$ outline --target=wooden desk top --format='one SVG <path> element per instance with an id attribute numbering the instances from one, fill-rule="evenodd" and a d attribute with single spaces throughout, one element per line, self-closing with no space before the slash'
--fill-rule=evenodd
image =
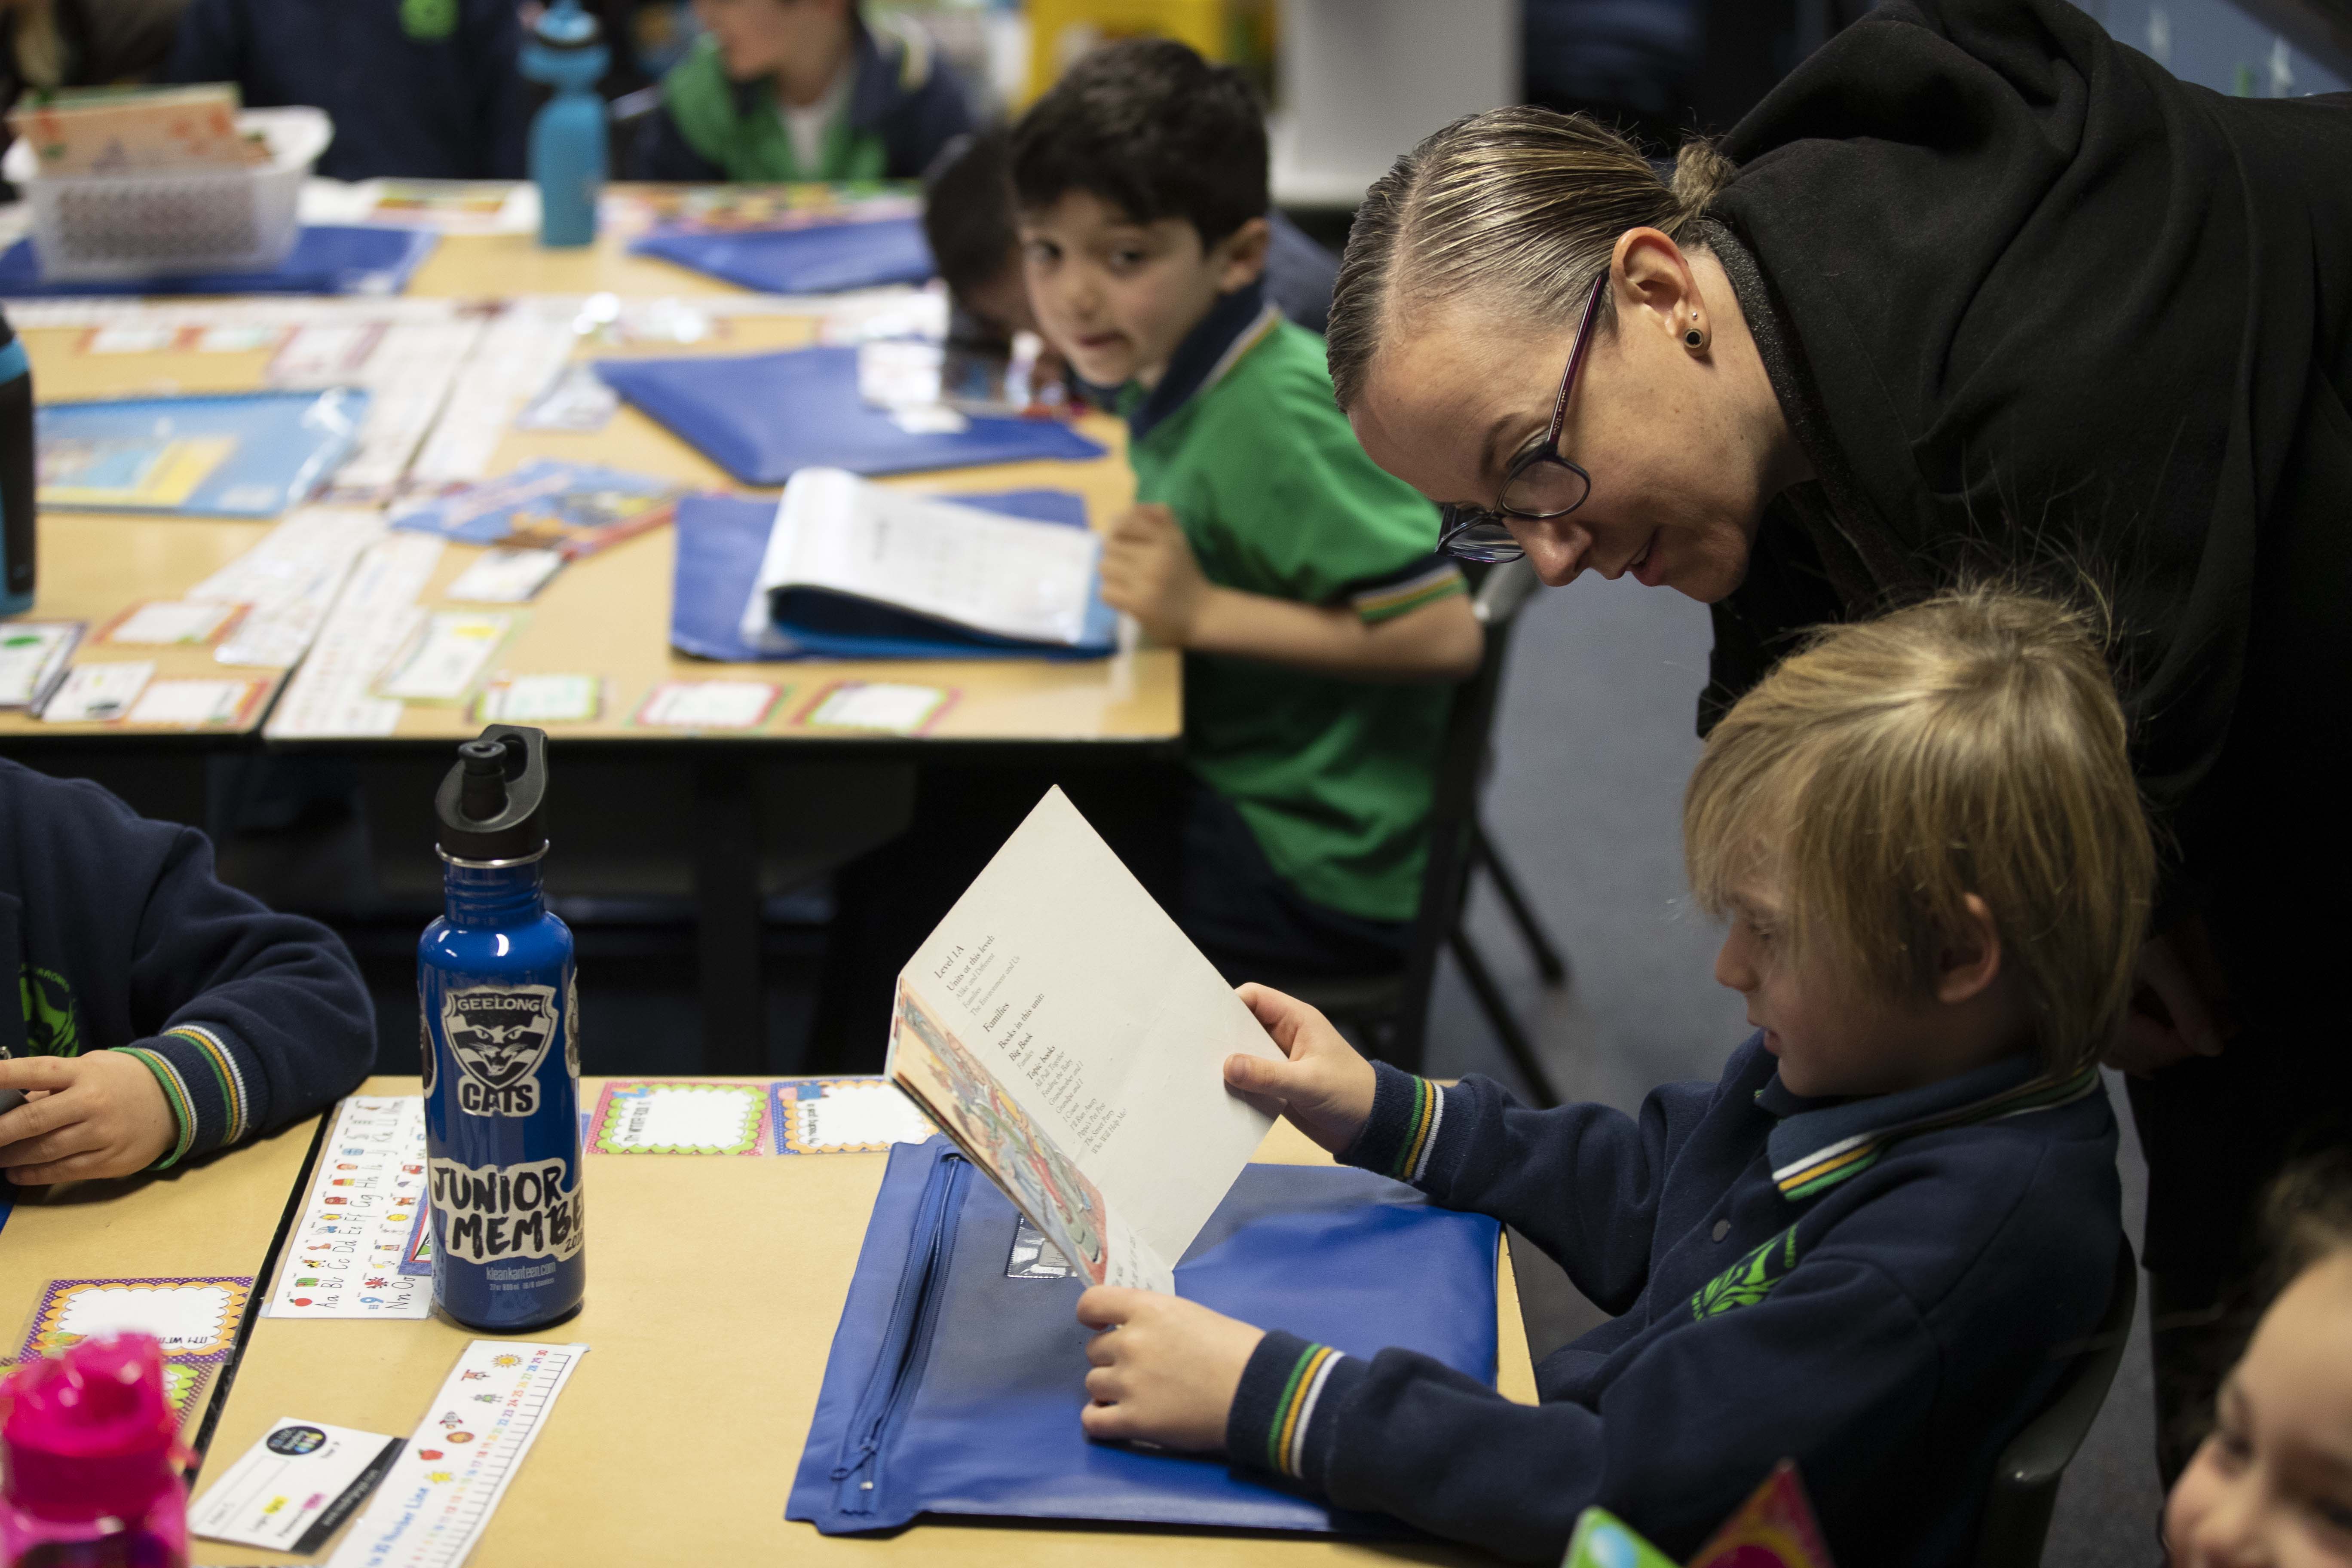
<path id="1" fill-rule="evenodd" d="M 927 732 L 926 739 L 1017 742 L 1171 742 L 1181 733 L 1181 656 L 1151 648 L 1108 660 L 834 661 L 720 665 L 677 655 L 667 644 L 675 531 L 666 527 L 566 568 L 533 600 L 490 675 L 557 673 L 603 676 L 604 706 L 594 721 L 548 725 L 552 737 L 675 743 L 698 738 L 629 722 L 653 688 L 670 680 L 753 679 L 788 688 L 761 729 L 709 737 L 866 744 L 904 739 L 807 730 L 794 721 L 823 689 L 838 679 L 902 681 L 952 689 L 958 697 Z M 39 519 L 40 588 L 30 619 L 85 619 L 92 630 L 140 600 L 174 598 L 260 539 L 268 524 L 50 511 Z M 624 237 L 608 232 L 592 249 L 550 253 L 527 236 L 445 237 L 411 284 L 409 296 L 467 298 L 605 290 L 636 296 L 740 294 L 743 290 L 665 262 L 627 256 Z M 44 400 L 255 388 L 262 384 L 268 353 L 85 354 L 79 329 L 35 328 L 23 333 Z M 494 474 L 540 457 L 601 463 L 723 489 L 730 481 L 711 462 L 632 407 L 624 406 L 603 431 L 585 433 L 509 430 L 490 468 Z M 1083 427 L 1110 450 L 1094 462 L 1034 462 L 907 476 L 885 482 L 942 494 L 1049 487 L 1083 492 L 1098 527 L 1133 497 L 1120 424 L 1097 416 Z M 814 330 L 809 316 L 734 317 L 706 352 L 734 354 L 804 344 Z M 75 662 L 153 658 L 157 678 L 263 676 L 215 664 L 208 648 L 93 647 L 85 643 Z M 463 740 L 479 732 L 472 707 L 409 702 L 391 742 Z M 0 744 L 14 737 L 138 733 L 123 723 L 54 726 L 15 711 L 0 713 Z M 451 543 L 422 601 L 430 608 L 480 548 Z M 583 357 L 687 353 L 674 345 L 626 349 L 591 343 Z"/>
<path id="2" fill-rule="evenodd" d="M 530 1339 L 591 1345 L 487 1530 L 468 1568 L 824 1560 L 954 1564 L 961 1568 L 1092 1568 L 1097 1563 L 1487 1562 L 1467 1549 L 1314 1539 L 921 1522 L 887 1540 L 826 1538 L 782 1517 L 887 1155 L 852 1154 L 760 1158 L 591 1154 L 587 1176 L 593 1191 L 589 1300 L 577 1319 Z M 373 1322 L 261 1319 L 208 1453 L 205 1475 L 217 1476 L 280 1417 L 299 1417 L 406 1437 L 472 1333 L 443 1320 Z M 1511 1397 L 1531 1402 L 1534 1384 L 1505 1252 L 1500 1283 L 1501 1385 Z M 317 1562 L 198 1541 L 192 1554 L 197 1564 Z M 1328 1157 L 1279 1123 L 1259 1158 L 1323 1163 Z M 417 1093 L 417 1079 L 373 1079 L 364 1093 Z M 726 1227 L 742 1245 L 718 1247 L 722 1203 Z"/>

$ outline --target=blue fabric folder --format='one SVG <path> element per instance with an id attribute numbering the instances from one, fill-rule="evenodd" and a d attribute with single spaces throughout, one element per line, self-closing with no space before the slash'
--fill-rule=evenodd
<path id="1" fill-rule="evenodd" d="M 856 350 L 822 347 L 756 355 L 597 360 L 595 371 L 613 390 L 712 459 L 741 484 L 782 486 L 802 467 L 828 466 L 875 475 L 1038 459 L 1085 459 L 1101 456 L 1105 448 L 1055 420 L 975 417 L 959 433 L 909 433 L 884 410 L 867 405 L 858 395 Z"/>
<path id="2" fill-rule="evenodd" d="M 189 275 L 117 281 L 44 281 L 31 239 L 24 239 L 0 253 L 0 297 L 30 297 L 111 295 L 397 294 L 433 249 L 438 237 L 430 232 L 359 226 L 305 226 L 289 254 L 274 270 Z"/>
<path id="3" fill-rule="evenodd" d="M 1194 1525 L 1320 1532 L 1385 1533 L 1403 1528 L 1385 1520 L 1338 1511 L 1218 1462 L 1087 1441 L 1079 1425 L 1088 1334 L 1073 1317 L 1084 1279 L 1007 1277 L 1018 1215 L 995 1186 L 942 1139 L 893 1148 L 831 1352 L 786 1515 L 831 1534 L 893 1529 L 924 1513 Z M 1179 1294 L 1254 1324 L 1279 1328 L 1365 1356 L 1392 1345 L 1417 1350 L 1481 1381 L 1493 1381 L 1496 1352 L 1496 1221 L 1433 1205 L 1409 1188 L 1354 1169 L 1250 1164 L 1174 1272 Z"/>
<path id="4" fill-rule="evenodd" d="M 918 219 L 909 218 L 822 225 L 789 230 L 716 232 L 656 232 L 632 244 L 633 253 L 656 257 L 758 291 L 790 294 L 825 293 L 901 283 L 919 283 L 932 277 L 936 268 Z"/>
<path id="5" fill-rule="evenodd" d="M 1116 614 L 1100 599 L 1098 583 L 1087 626 L 1087 647 L 1051 649 L 997 638 L 832 595 L 838 612 L 819 621 L 796 617 L 790 626 L 773 627 L 772 645 L 758 647 L 741 639 L 740 618 L 759 571 L 776 511 L 774 500 L 705 494 L 684 499 L 677 510 L 671 647 L 693 656 L 730 662 L 812 658 L 1100 658 L 1110 652 L 1116 641 Z M 960 504 L 1037 521 L 1085 527 L 1085 498 L 1071 492 L 1039 489 L 948 497 Z"/>

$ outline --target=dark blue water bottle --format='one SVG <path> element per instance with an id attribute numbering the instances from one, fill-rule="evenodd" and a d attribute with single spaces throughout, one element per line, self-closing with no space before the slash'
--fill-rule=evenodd
<path id="1" fill-rule="evenodd" d="M 35 596 L 36 569 L 35 458 L 31 376 L 26 349 L 0 312 L 0 616 L 19 614 L 32 607 Z"/>
<path id="2" fill-rule="evenodd" d="M 567 1320 L 583 1302 L 585 1273 L 574 942 L 566 925 L 545 908 L 541 873 L 548 843 L 541 818 L 547 778 L 544 731 L 495 724 L 458 748 L 459 760 L 436 795 L 446 911 L 425 930 L 417 951 L 436 1302 L 458 1323 L 491 1332 L 524 1332 Z"/>

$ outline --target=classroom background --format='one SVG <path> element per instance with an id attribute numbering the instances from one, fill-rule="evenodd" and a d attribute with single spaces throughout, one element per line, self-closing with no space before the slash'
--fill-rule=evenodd
<path id="1" fill-rule="evenodd" d="M 1172 660 L 1097 667 L 740 666 L 722 673 L 767 693 L 686 692 L 667 574 L 584 553 L 541 603 L 523 598 L 446 633 L 530 651 L 529 675 L 599 680 L 591 726 L 553 752 L 551 903 L 578 933 L 588 1073 L 873 1071 L 881 1046 L 826 1037 L 821 999 L 841 932 L 835 876 L 862 856 L 940 854 L 940 801 L 1029 799 L 1057 779 L 1146 819 L 1180 745 Z M 451 483 L 479 483 L 535 458 L 652 468 L 684 489 L 773 495 L 699 461 L 656 459 L 676 445 L 566 364 L 860 341 L 897 297 L 743 293 L 627 245 L 713 214 L 645 186 L 639 130 L 698 30 L 683 0 L 591 0 L 611 49 L 601 80 L 613 177 L 593 266 L 534 249 L 522 204 L 520 122 L 550 89 L 522 82 L 513 51 L 541 7 L 525 0 L 511 18 L 489 17 L 482 73 L 515 103 L 453 130 L 341 124 L 304 195 L 303 224 L 438 237 L 387 259 L 325 304 L 292 290 L 146 315 L 0 267 L 0 299 L 19 332 L 37 333 L 36 385 L 79 396 L 248 390 L 266 359 L 281 391 L 356 371 L 383 405 L 423 398 L 413 458 Z M 1699 749 L 1687 721 L 1709 647 L 1702 606 L 1588 578 L 1530 601 L 1514 626 L 1476 812 L 1526 909 L 1513 910 L 1495 875 L 1473 875 L 1465 928 L 1483 973 L 1434 954 L 1424 1070 L 1528 1081 L 1496 1027 L 1517 1028 L 1555 1094 L 1633 1108 L 1654 1082 L 1710 1075 L 1741 1026 L 1739 1002 L 1708 979 L 1714 931 L 1683 907 L 1676 795 Z M 1361 190 L 1425 132 L 1458 115 L 1517 100 L 1603 114 L 1656 143 L 1728 126 L 1809 51 L 1868 7 L 1855 0 L 1084 0 L 901 5 L 867 0 L 867 22 L 916 32 L 956 68 L 979 124 L 1011 117 L 1102 40 L 1157 30 L 1247 68 L 1269 101 L 1276 205 L 1336 252 Z M 450 749 L 486 713 L 479 684 L 400 700 L 360 685 L 305 693 L 303 668 L 141 723 L 134 691 L 59 730 L 0 714 L 0 756 L 107 784 L 144 814 L 206 827 L 226 879 L 334 927 L 360 957 L 378 1009 L 380 1074 L 415 1072 L 415 934 L 441 904 L 429 805 Z M 2330 0 L 2083 0 L 2086 12 L 2185 79 L 2242 97 L 2343 90 L 2352 79 L 2352 26 Z M 161 77 L 183 20 L 177 0 L 0 0 L 0 97 Z M 2132 1351 L 2062 1494 L 2047 1560 L 2086 1566 L 2148 1560 L 2114 1522 L 2156 1515 L 2143 1300 Z M 72 595 L 88 651 L 138 601 L 179 596 L 264 537 L 253 521 L 215 546 L 175 546 L 149 521 L 49 526 L 43 532 L 43 593 Z M 1593 1310 L 1524 1249 L 1518 1282 L 1536 1359 L 1592 1321 Z M 359 60 L 293 59 L 251 103 L 352 100 Z M 819 710 L 837 681 L 922 683 L 940 700 L 834 726 Z M 196 685 L 231 626 L 175 627 L 154 655 L 154 679 Z M 387 350 L 437 362 L 466 345 L 499 374 L 419 395 Z M 971 488 L 1092 485 L 1044 455 Z M 2116 1080 L 2129 1233 L 2145 1181 Z M 26 200 L 0 208 L 0 248 L 16 245 L 39 218 Z M 403 0 L 403 12 L 489 13 L 474 0 Z M 424 567 L 407 598 L 457 574 L 456 556 Z M 387 725 L 333 706 L 393 704 Z M 520 301 L 486 317 L 471 302 L 501 294 Z"/>

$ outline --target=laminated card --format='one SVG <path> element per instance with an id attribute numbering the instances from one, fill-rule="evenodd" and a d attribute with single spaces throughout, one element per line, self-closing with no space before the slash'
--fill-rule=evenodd
<path id="1" fill-rule="evenodd" d="M 1236 1052 L 1278 1059 L 1281 1055 L 1244 1004 L 1057 789 L 1050 790 L 900 973 L 887 1070 L 1088 1280 L 1173 1292 L 1172 1269 L 1264 1138 L 1273 1117 L 1223 1085 L 1223 1062 Z"/>

